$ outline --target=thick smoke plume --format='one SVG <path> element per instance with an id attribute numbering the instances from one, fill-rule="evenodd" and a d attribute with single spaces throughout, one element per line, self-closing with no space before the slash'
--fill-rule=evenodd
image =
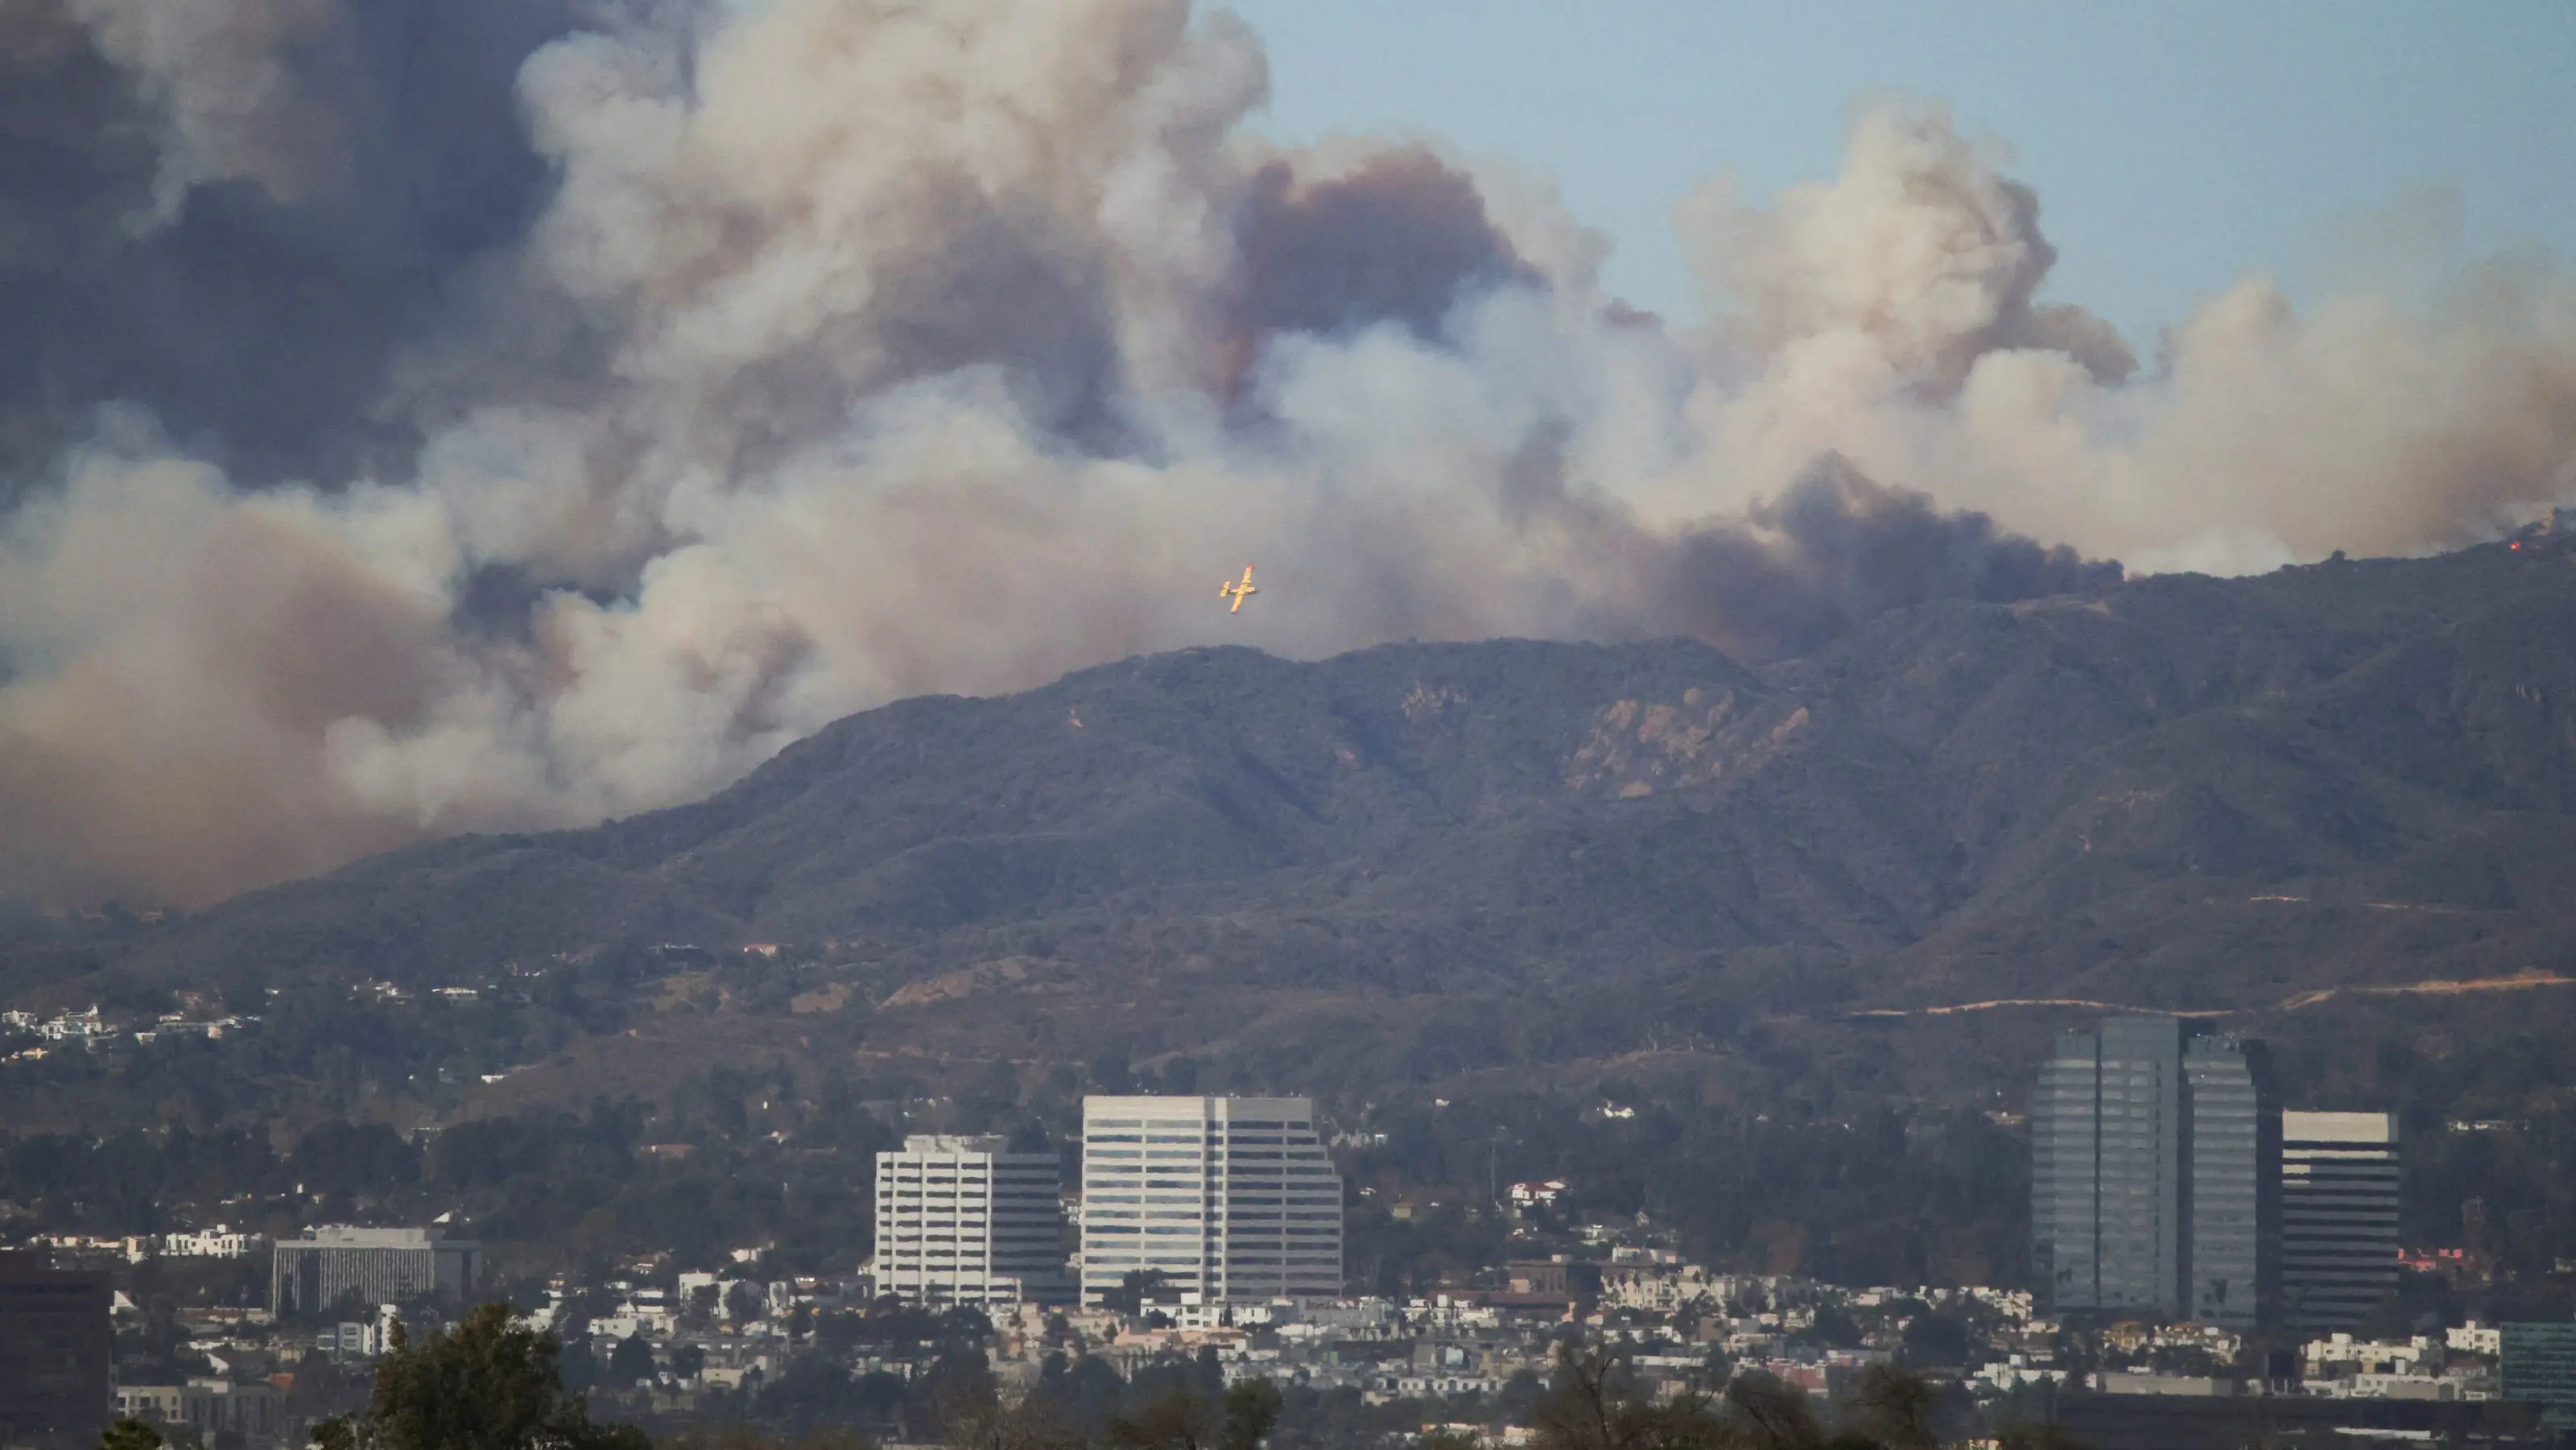
<path id="1" fill-rule="evenodd" d="M 2432 303 L 2351 294 L 2299 312 L 2259 278 L 2208 301 L 2141 364 L 2113 328 L 2041 293 L 2054 255 L 2000 148 L 1959 136 L 1938 104 L 1887 98 L 1857 108 L 1841 175 L 1761 203 L 1719 177 L 1678 211 L 1713 305 L 1704 329 L 1637 314 L 1597 287 L 1602 241 L 1566 215 L 1543 178 L 1417 140 L 1277 148 L 1246 127 L 1267 87 L 1258 41 L 1232 18 L 1175 0 L 774 0 L 749 8 L 686 0 L 0 0 L 0 892 L 196 902 L 441 831 L 579 823 L 695 797 L 835 716 L 912 691 L 1005 689 L 1123 653 L 1232 638 L 1303 656 L 1395 637 L 1702 635 L 1752 659 L 1809 649 L 1879 610 L 1936 595 L 1999 599 L 2099 586 L 2118 566 L 2248 569 L 2328 552 L 2435 548 L 2576 492 L 2576 288 L 2529 264 L 2472 269 Z M 1257 606 L 1222 617 L 1213 586 L 1249 559 L 1262 566 Z"/>

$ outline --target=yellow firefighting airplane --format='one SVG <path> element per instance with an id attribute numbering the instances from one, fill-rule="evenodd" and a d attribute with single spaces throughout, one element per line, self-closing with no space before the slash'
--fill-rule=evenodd
<path id="1" fill-rule="evenodd" d="M 1244 601 L 1258 591 L 1253 583 L 1253 566 L 1247 565 L 1242 578 L 1239 582 L 1227 582 L 1220 585 L 1220 598 L 1232 600 L 1228 613 L 1239 613 Z"/>

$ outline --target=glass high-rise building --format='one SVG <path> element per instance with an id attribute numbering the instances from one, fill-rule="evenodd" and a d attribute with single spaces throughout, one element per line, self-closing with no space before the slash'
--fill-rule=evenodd
<path id="1" fill-rule="evenodd" d="M 2178 1318 L 2181 1250 L 2182 1023 L 2176 1018 L 2123 1017 L 2104 1021 L 2097 1031 L 2064 1033 L 2041 1073 L 2030 1115 L 2034 1142 L 2033 1235 L 2048 1301 L 2057 1312 L 2126 1311 Z"/>
<path id="2" fill-rule="evenodd" d="M 2280 1161 L 2280 1112 L 2264 1044 L 2228 1035 L 2189 1038 L 2184 1052 L 2184 1304 L 2191 1320 L 2234 1329 L 2250 1329 L 2265 1320 L 2277 1304 L 2281 1234 Z"/>
<path id="3" fill-rule="evenodd" d="M 1126 1096 L 1085 1098 L 1080 1297 L 1094 1305 L 1134 1274 L 1148 1274 L 1189 1303 L 1216 1304 L 1265 1301 L 1285 1297 L 1338 1297 L 1342 1291 L 1343 1185 L 1318 1134 L 1312 1103 L 1308 1099 Z"/>
<path id="4" fill-rule="evenodd" d="M 2193 1037 L 2176 1017 L 2126 1016 L 2061 1036 L 2040 1075 L 2032 1101 L 2034 1249 L 2044 1296 L 2057 1313 L 2135 1314 L 2170 1320 L 2193 1317 L 2234 1327 L 2256 1324 L 2269 1307 L 2277 1234 L 2277 1108 L 2261 1044 L 2231 1037 Z"/>
<path id="5" fill-rule="evenodd" d="M 2560 1431 L 2576 1430 L 2576 1323 L 2563 1322 L 2507 1323 L 2501 1326 L 2500 1347 L 2501 1390 L 2506 1400 L 2536 1403 L 2543 1407 L 2544 1425 Z"/>
<path id="6" fill-rule="evenodd" d="M 2399 1271 L 2399 1164 L 2396 1120 L 2390 1113 L 2286 1112 L 2282 1116 L 2282 1303 L 2286 1327 L 2309 1335 L 2353 1330 L 2396 1285 Z"/>

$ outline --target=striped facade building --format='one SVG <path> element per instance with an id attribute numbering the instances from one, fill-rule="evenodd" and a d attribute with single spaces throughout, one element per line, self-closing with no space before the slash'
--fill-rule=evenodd
<path id="1" fill-rule="evenodd" d="M 1004 1137 L 913 1135 L 901 1150 L 876 1154 L 875 1280 L 877 1292 L 920 1303 L 981 1305 L 1061 1302 L 1071 1294 L 1062 1245 L 1061 1172 L 1054 1153 L 1010 1153 Z"/>
<path id="2" fill-rule="evenodd" d="M 2310 1335 L 2352 1330 L 2396 1286 L 2399 1268 L 2399 1164 L 2397 1124 L 2393 1114 L 2291 1111 L 2282 1113 L 2282 1285 L 2285 1327 Z"/>
<path id="3" fill-rule="evenodd" d="M 2184 1305 L 2190 1319 L 2244 1331 L 2267 1321 L 2277 1307 L 2281 1224 L 2279 1111 L 2266 1048 L 2260 1041 L 2225 1034 L 2191 1037 L 2184 1052 L 2186 1192 L 2183 1251 Z"/>
<path id="4" fill-rule="evenodd" d="M 278 1315 L 327 1316 L 353 1303 L 370 1307 L 428 1299 L 453 1306 L 468 1302 L 479 1284 L 482 1248 L 478 1242 L 445 1237 L 444 1228 L 373 1228 L 322 1225 L 299 1239 L 279 1240 L 273 1248 L 271 1309 Z"/>
<path id="5" fill-rule="evenodd" d="M 1148 1275 L 1185 1303 L 1213 1305 L 1301 1297 L 1338 1297 L 1342 1292 L 1343 1183 L 1318 1135 L 1312 1103 L 1307 1098 L 1087 1097 L 1084 1110 L 1081 1299 L 1095 1305 L 1137 1275 Z"/>

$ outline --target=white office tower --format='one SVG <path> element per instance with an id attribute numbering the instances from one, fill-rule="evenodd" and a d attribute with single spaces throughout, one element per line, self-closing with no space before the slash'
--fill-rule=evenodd
<path id="1" fill-rule="evenodd" d="M 1091 1097 L 1085 1099 L 1081 1295 L 1091 1305 L 1141 1271 L 1157 1274 L 1161 1285 L 1203 1305 L 1268 1301 L 1284 1297 L 1339 1297 L 1342 1283 L 1343 1184 L 1317 1134 L 1311 1100 L 1299 1098 Z"/>
<path id="2" fill-rule="evenodd" d="M 916 1302 L 972 1304 L 1063 1301 L 1071 1288 L 1062 1252 L 1059 1162 L 1053 1153 L 1009 1153 L 1004 1137 L 913 1136 L 900 1151 L 880 1152 L 876 1158 L 876 1291 Z"/>
<path id="3" fill-rule="evenodd" d="M 2282 1119 L 2282 1290 L 2287 1327 L 2300 1333 L 2319 1334 L 2353 1330 L 2396 1285 L 2399 1265 L 2399 1166 L 2396 1121 L 2392 1114 L 2284 1111 Z"/>

